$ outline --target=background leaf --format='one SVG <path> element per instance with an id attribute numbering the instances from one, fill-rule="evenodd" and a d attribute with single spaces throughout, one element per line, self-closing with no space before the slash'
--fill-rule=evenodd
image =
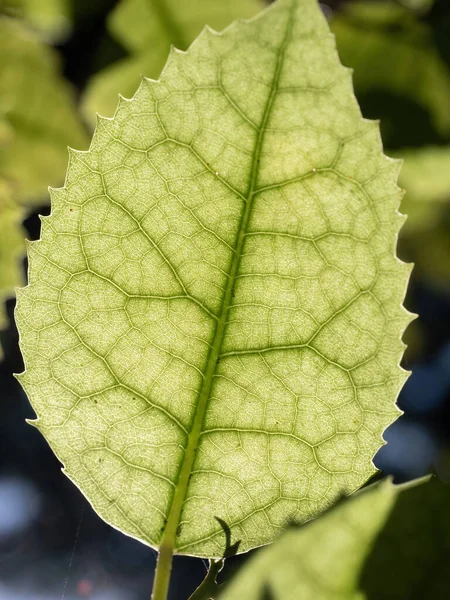
<path id="1" fill-rule="evenodd" d="M 85 147 L 87 143 L 86 135 L 73 106 L 71 91 L 58 73 L 57 58 L 52 49 L 41 42 L 25 27 L 13 19 L 0 16 L 0 115 L 4 121 L 0 138 L 0 176 L 15 183 L 17 199 L 23 203 L 42 202 L 49 184 L 58 185 L 63 182 L 67 159 L 67 146 Z"/>
<path id="2" fill-rule="evenodd" d="M 174 544 L 177 552 L 212 557 L 222 557 L 225 539 L 217 517 L 227 524 L 240 552 L 271 541 L 287 520 L 307 521 L 340 495 L 353 492 L 374 472 L 372 457 L 382 443 L 382 431 L 399 415 L 394 402 L 406 375 L 397 365 L 404 350 L 400 337 L 411 317 L 401 305 L 410 269 L 395 257 L 396 236 L 403 220 L 397 211 L 402 191 L 395 185 L 399 164 L 383 156 L 377 124 L 362 119 L 352 91 L 350 73 L 339 64 L 333 38 L 315 0 L 283 0 L 255 20 L 235 24 L 220 35 L 206 28 L 187 53 L 173 51 L 159 82 L 144 80 L 133 100 L 121 100 L 114 119 L 100 119 L 89 152 L 71 152 L 66 186 L 52 193 L 52 216 L 43 221 L 42 240 L 29 248 L 29 286 L 21 292 L 16 314 L 27 368 L 21 379 L 39 418 L 36 424 L 65 466 L 65 472 L 79 486 L 102 517 L 117 528 L 153 546 Z"/>
<path id="3" fill-rule="evenodd" d="M 24 239 L 25 235 L 21 227 L 21 223 L 23 218 L 23 211 L 14 200 L 14 189 L 4 180 L 0 179 L 0 227 L 2 233 L 0 237 L 0 330 L 6 328 L 7 320 L 4 308 L 4 302 L 14 294 L 14 288 L 24 283 L 24 279 L 21 261 L 25 252 L 25 244 Z"/>
<path id="4" fill-rule="evenodd" d="M 27 22 L 46 41 L 50 43 L 60 42 L 68 36 L 71 26 L 71 4 L 70 0 L 0 0 L 0 11 L 10 16 L 20 18 Z"/>
<path id="5" fill-rule="evenodd" d="M 450 104 L 450 69 L 442 57 L 431 29 L 427 23 L 421 21 L 414 12 L 393 2 L 379 2 L 371 0 L 346 4 L 331 22 L 331 27 L 335 35 L 341 58 L 344 64 L 353 68 L 356 93 L 367 114 L 376 113 L 382 120 L 383 139 L 387 147 L 393 146 L 399 125 L 394 119 L 409 119 L 402 132 L 404 137 L 402 145 L 415 145 L 423 134 L 423 128 L 435 128 L 444 136 L 450 135 L 450 114 L 446 107 Z M 403 111 L 394 111 L 396 98 Z M 414 123 L 412 117 L 415 113 Z"/>
<path id="6" fill-rule="evenodd" d="M 259 600 L 265 586 L 270 586 L 274 600 L 377 600 L 381 599 L 392 600 L 415 598 L 445 598 L 450 585 L 448 562 L 450 555 L 450 520 L 448 516 L 450 488 L 435 479 L 425 483 L 420 482 L 397 486 L 386 480 L 371 486 L 338 505 L 319 519 L 303 527 L 289 529 L 274 544 L 258 553 L 247 563 L 221 596 L 221 600 L 240 598 Z"/>
<path id="7" fill-rule="evenodd" d="M 450 206 L 450 146 L 434 146 L 417 149 L 403 149 L 401 153 L 404 161 L 399 179 L 399 185 L 407 191 L 401 207 L 409 217 L 401 235 L 414 235 L 421 230 L 430 230 L 438 226 L 438 222 L 442 217 L 443 212 Z"/>

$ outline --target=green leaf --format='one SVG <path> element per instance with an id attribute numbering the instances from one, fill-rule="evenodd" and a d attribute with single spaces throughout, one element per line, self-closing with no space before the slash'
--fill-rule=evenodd
<path id="1" fill-rule="evenodd" d="M 350 72 L 340 65 L 332 36 L 315 0 L 281 0 L 253 21 L 235 23 L 220 35 L 206 28 L 186 53 L 173 50 L 159 82 L 144 79 L 132 101 L 122 99 L 113 120 L 100 118 L 89 152 L 71 152 L 65 188 L 52 192 L 52 216 L 43 220 L 42 240 L 29 247 L 29 286 L 20 293 L 17 316 L 26 368 L 21 380 L 39 417 L 36 423 L 75 482 L 106 521 L 145 543 L 199 556 L 221 557 L 226 544 L 219 518 L 231 529 L 230 545 L 240 540 L 239 552 L 272 541 L 287 520 L 307 521 L 336 499 L 359 488 L 375 470 L 371 459 L 382 444 L 382 431 L 399 415 L 394 402 L 406 376 L 398 364 L 404 349 L 400 336 L 411 317 L 402 305 L 410 268 L 395 257 L 396 238 L 403 219 L 396 210 L 402 194 L 396 184 L 399 162 L 384 157 L 377 124 L 363 120 L 352 91 Z"/>
<path id="2" fill-rule="evenodd" d="M 401 254 L 416 265 L 415 275 L 417 280 L 426 280 L 429 286 L 448 288 L 450 276 L 450 146 L 431 146 L 427 147 L 405 149 L 399 153 L 405 160 L 400 174 L 399 183 L 406 193 L 401 205 L 402 211 L 409 215 L 405 225 L 401 232 L 400 241 Z"/>
<path id="3" fill-rule="evenodd" d="M 360 97 L 368 92 L 383 91 L 414 102 L 427 111 L 436 129 L 444 136 L 450 135 L 450 69 L 440 55 L 435 43 L 432 30 L 425 22 L 420 21 L 412 11 L 394 3 L 379 2 L 374 0 L 365 0 L 360 2 L 346 4 L 332 21 L 331 27 L 336 36 L 338 49 L 343 63 L 355 70 L 354 78 L 356 94 Z M 392 128 L 396 127 L 396 123 L 392 123 Z M 387 127 L 386 134 L 390 133 Z"/>
<path id="4" fill-rule="evenodd" d="M 71 18 L 69 0 L 0 0 L 0 12 L 23 19 L 27 23 L 45 40 L 51 43 L 60 42 L 66 38 L 70 31 L 71 27 Z"/>
<path id="5" fill-rule="evenodd" d="M 108 18 L 108 27 L 113 37 L 117 39 L 131 55 L 125 59 L 106 68 L 92 78 L 83 99 L 82 108 L 87 120 L 94 124 L 96 112 L 109 117 L 114 113 L 117 102 L 118 93 L 128 96 L 133 94 L 139 83 L 139 75 L 143 74 L 148 77 L 157 78 L 166 61 L 171 45 L 184 51 L 200 32 L 206 23 L 217 30 L 222 29 L 234 19 L 251 17 L 264 6 L 262 0 L 193 0 L 188 2 L 184 0 L 122 0 Z"/>
<path id="6" fill-rule="evenodd" d="M 17 21 L 3 17 L 0 21 L 0 115 L 5 121 L 0 134 L 0 176 L 15 183 L 18 200 L 22 202 L 41 202 L 46 193 L 49 184 L 59 185 L 63 182 L 67 161 L 67 145 L 86 147 L 87 142 L 84 130 L 74 109 L 70 90 L 58 72 L 57 54 L 46 46 Z"/>
<path id="7" fill-rule="evenodd" d="M 4 309 L 4 302 L 14 294 L 14 288 L 24 283 L 21 260 L 25 253 L 25 244 L 24 239 L 25 235 L 21 228 L 21 224 L 23 217 L 23 211 L 14 200 L 14 192 L 11 186 L 5 181 L 0 178 L 0 229 L 1 233 L 0 240 L 0 330 L 6 327 L 7 323 L 6 313 Z"/>
<path id="8" fill-rule="evenodd" d="M 448 567 L 450 556 L 450 521 L 448 514 L 450 488 L 434 479 L 428 482 L 418 482 L 397 486 L 386 480 L 371 486 L 339 504 L 316 521 L 303 527 L 289 529 L 272 545 L 253 556 L 220 596 L 221 600 L 233 600 L 237 598 L 256 600 L 263 598 L 263 591 L 269 589 L 273 600 L 356 600 L 373 599 L 394 600 L 410 598 L 446 598 L 450 584 L 450 574 Z"/>
<path id="9" fill-rule="evenodd" d="M 434 0 L 398 0 L 407 7 L 420 13 L 425 13 L 429 11 L 432 7 L 434 3 Z"/>

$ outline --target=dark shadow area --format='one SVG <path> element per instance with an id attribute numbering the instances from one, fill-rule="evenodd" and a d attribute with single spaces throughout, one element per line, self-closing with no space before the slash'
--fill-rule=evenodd
<path id="1" fill-rule="evenodd" d="M 444 600 L 449 599 L 450 579 L 449 559 L 450 555 L 450 519 L 449 515 L 450 497 L 450 486 L 443 486 L 434 481 L 427 485 L 431 491 L 426 494 L 421 486 L 409 490 L 399 496 L 384 529 L 377 539 L 367 560 L 361 575 L 361 588 L 369 600 L 423 600 L 427 599 Z"/>

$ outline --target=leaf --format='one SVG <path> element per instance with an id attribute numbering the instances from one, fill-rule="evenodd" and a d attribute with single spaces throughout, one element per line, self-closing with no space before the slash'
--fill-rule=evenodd
<path id="1" fill-rule="evenodd" d="M 418 104 L 421 109 L 429 114 L 429 118 L 442 136 L 450 135 L 450 113 L 447 108 L 450 103 L 450 70 L 438 51 L 431 28 L 410 10 L 394 3 L 382 3 L 372 0 L 366 0 L 360 2 L 346 4 L 332 21 L 331 27 L 336 36 L 339 53 L 344 64 L 355 69 L 355 89 L 358 99 L 370 92 L 382 91 Z M 390 136 L 389 125 L 393 129 L 397 127 L 396 123 L 385 123 L 386 133 Z M 410 136 L 413 136 L 417 123 L 410 124 Z M 411 105 L 405 104 L 403 109 L 411 113 Z"/>
<path id="2" fill-rule="evenodd" d="M 0 17 L 0 115 L 5 121 L 0 134 L 0 176 L 14 182 L 17 188 L 17 197 L 20 202 L 41 202 L 46 193 L 49 184 L 58 185 L 63 182 L 67 159 L 67 145 L 87 146 L 85 133 L 72 104 L 71 92 L 59 74 L 56 54 L 51 48 L 47 47 L 18 22 L 10 18 Z"/>
<path id="3" fill-rule="evenodd" d="M 42 240 L 29 247 L 29 286 L 20 293 L 17 314 L 26 369 L 21 379 L 39 418 L 36 424 L 65 466 L 65 471 L 108 523 L 152 546 L 174 547 L 178 553 L 221 558 L 225 539 L 218 518 L 227 524 L 240 552 L 272 541 L 287 520 L 307 521 L 340 496 L 358 489 L 375 470 L 371 459 L 382 444 L 382 431 L 399 416 L 394 402 L 406 375 L 398 365 L 404 349 L 400 336 L 412 316 L 401 306 L 410 268 L 395 257 L 396 236 L 403 221 L 397 210 L 402 191 L 395 184 L 400 163 L 383 156 L 377 124 L 362 119 L 352 91 L 350 72 L 340 65 L 332 36 L 315 0 L 281 0 L 255 20 L 236 23 L 220 34 L 206 28 L 186 53 L 173 50 L 159 82 L 144 79 L 133 100 L 121 100 L 114 119 L 100 118 L 89 152 L 71 152 L 65 188 L 52 192 L 52 216 L 43 219 Z"/>
<path id="4" fill-rule="evenodd" d="M 46 42 L 53 43 L 60 42 L 66 38 L 70 31 L 71 25 L 69 0 L 0 0 L 0 11 L 12 16 L 20 18 L 33 27 Z"/>
<path id="5" fill-rule="evenodd" d="M 303 527 L 289 529 L 271 546 L 262 550 L 248 562 L 230 583 L 219 599 L 228 600 L 239 598 L 259 600 L 266 585 L 270 587 L 274 600 L 394 600 L 410 598 L 446 598 L 450 584 L 448 562 L 450 558 L 450 521 L 448 515 L 450 488 L 435 479 L 425 483 L 419 481 L 403 485 L 395 485 L 386 480 L 371 486 L 338 505 L 314 522 Z"/>
<path id="6" fill-rule="evenodd" d="M 94 125 L 96 112 L 106 116 L 111 116 L 116 108 L 118 92 L 126 96 L 132 95 L 139 83 L 139 74 L 154 78 L 158 77 L 163 67 L 172 44 L 184 51 L 200 32 L 206 23 L 217 29 L 222 29 L 234 19 L 251 17 L 264 6 L 261 0 L 192 0 L 188 3 L 183 0 L 122 0 L 108 18 L 108 27 L 113 37 L 117 39 L 130 54 L 129 57 L 108 67 L 93 77 L 89 84 L 83 99 L 82 106 L 86 119 Z"/>
<path id="7" fill-rule="evenodd" d="M 4 302 L 13 295 L 15 286 L 23 285 L 24 281 L 22 270 L 21 260 L 25 252 L 24 233 L 21 228 L 21 224 L 23 217 L 22 211 L 14 201 L 13 190 L 11 186 L 5 181 L 0 178 L 0 228 L 1 232 L 0 241 L 0 330 L 5 328 L 7 324 L 6 314 L 4 308 Z"/>

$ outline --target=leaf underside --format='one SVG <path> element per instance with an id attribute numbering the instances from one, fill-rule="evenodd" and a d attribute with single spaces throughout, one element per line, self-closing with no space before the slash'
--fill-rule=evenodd
<path id="1" fill-rule="evenodd" d="M 100 118 L 89 152 L 71 152 L 65 188 L 52 191 L 52 216 L 43 219 L 42 240 L 29 246 L 29 286 L 20 292 L 17 314 L 26 369 L 21 379 L 39 419 L 35 422 L 75 482 L 105 521 L 152 546 L 173 545 L 177 552 L 208 557 L 221 557 L 226 542 L 218 518 L 230 526 L 232 543 L 241 540 L 239 552 L 270 542 L 288 520 L 307 521 L 341 494 L 353 492 L 375 471 L 371 459 L 382 443 L 382 432 L 399 414 L 394 402 L 406 376 L 398 365 L 403 352 L 401 334 L 411 317 L 402 306 L 410 268 L 395 257 L 396 236 L 403 221 L 397 210 L 402 193 L 395 184 L 400 164 L 384 157 L 377 124 L 363 120 L 352 91 L 350 72 L 339 64 L 333 38 L 315 0 L 281 0 L 252 21 L 235 23 L 220 34 L 206 28 L 186 53 L 173 50 L 159 82 L 144 79 L 133 100 L 121 100 L 113 120 Z"/>

